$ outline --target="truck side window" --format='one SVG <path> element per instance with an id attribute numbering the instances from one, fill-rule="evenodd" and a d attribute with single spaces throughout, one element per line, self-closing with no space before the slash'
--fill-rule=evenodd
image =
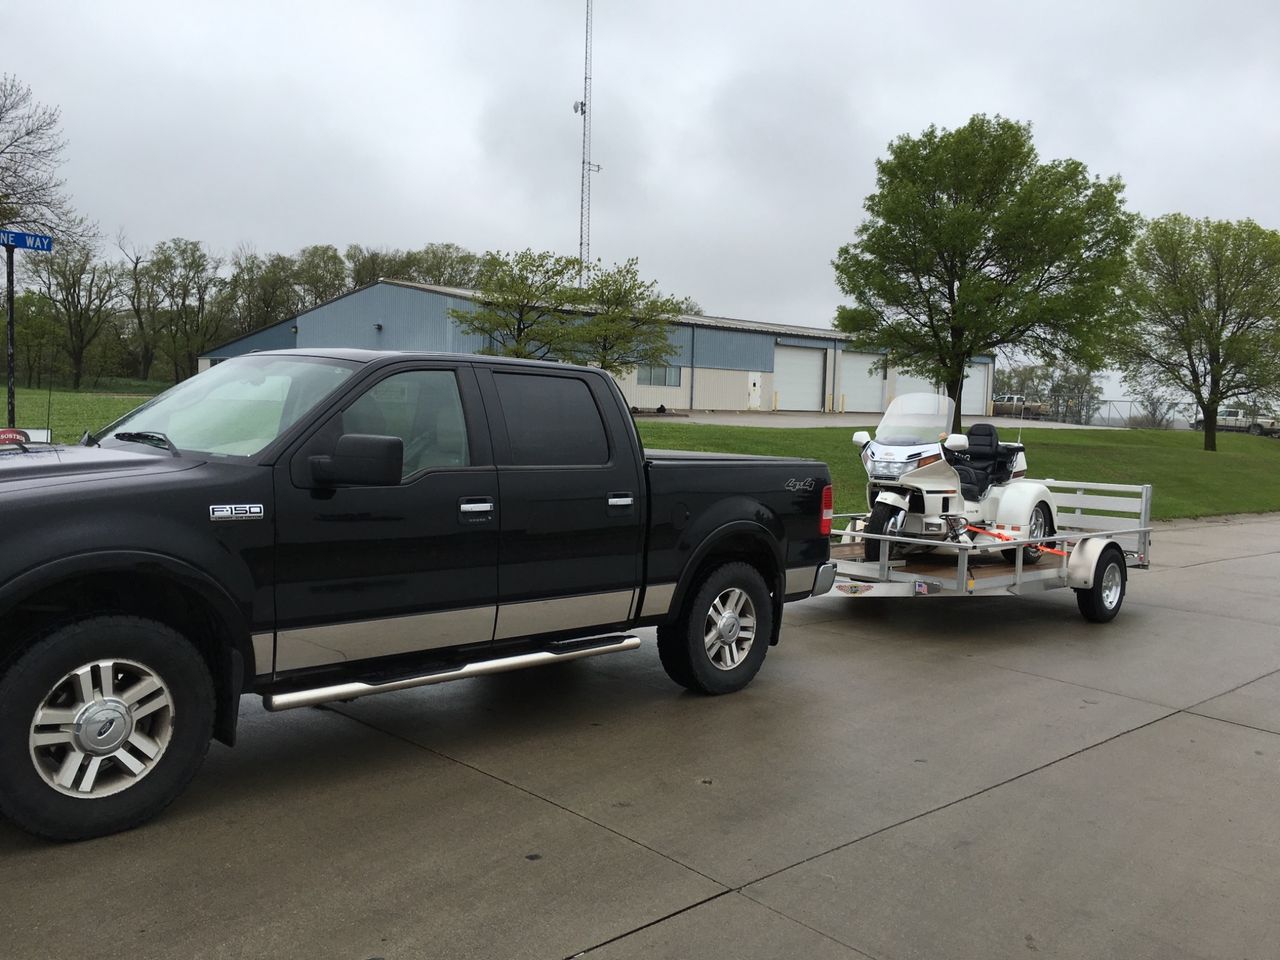
<path id="1" fill-rule="evenodd" d="M 608 442 L 601 415 L 586 383 L 579 378 L 495 372 L 494 377 L 506 421 L 513 465 L 600 465 L 609 462 Z"/>
<path id="2" fill-rule="evenodd" d="M 376 384 L 363 394 L 341 414 L 341 432 L 401 437 L 404 444 L 404 463 L 402 476 L 407 477 L 429 467 L 469 466 L 469 454 L 464 416 L 455 373 L 448 370 L 417 370 L 398 373 Z"/>

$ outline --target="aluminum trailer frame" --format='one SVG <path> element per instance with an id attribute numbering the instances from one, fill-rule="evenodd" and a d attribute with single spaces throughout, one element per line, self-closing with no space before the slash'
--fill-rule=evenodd
<path id="1" fill-rule="evenodd" d="M 847 596 L 897 597 L 1021 595 L 1066 587 L 1081 589 L 1091 586 L 1095 561 L 1108 544 L 1113 544 L 1125 555 L 1127 567 L 1149 567 L 1151 538 L 1150 514 L 1152 487 L 1128 485 L 1043 480 L 1053 493 L 1058 510 L 1058 530 L 1050 536 L 976 544 L 867 533 L 862 527 L 869 514 L 838 514 L 846 523 L 844 530 L 833 530 L 832 558 L 837 567 L 834 591 Z M 861 560 L 862 542 L 869 540 L 946 550 L 892 560 L 885 549 L 877 561 Z M 1048 554 L 1034 565 L 1025 564 L 1022 547 L 1051 544 L 1061 552 Z M 1012 564 L 999 555 L 1005 549 L 1016 553 Z"/>

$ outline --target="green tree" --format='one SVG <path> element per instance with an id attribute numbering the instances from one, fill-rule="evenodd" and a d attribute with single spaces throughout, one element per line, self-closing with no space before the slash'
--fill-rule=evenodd
<path id="1" fill-rule="evenodd" d="M 333 245 L 311 245 L 303 248 L 295 257 L 294 276 L 297 292 L 297 309 L 303 311 L 335 298 L 350 288 L 350 279 L 346 261 Z"/>
<path id="2" fill-rule="evenodd" d="M 345 255 L 350 273 L 352 289 L 357 289 L 375 282 L 380 279 L 414 280 L 417 269 L 415 255 L 401 250 L 389 250 L 364 247 L 358 244 L 352 244 L 347 247 Z"/>
<path id="3" fill-rule="evenodd" d="M 473 310 L 452 310 L 451 314 L 465 332 L 485 335 L 492 345 L 487 351 L 514 357 L 538 359 L 571 356 L 576 344 L 575 331 L 586 302 L 585 290 L 575 285 L 581 269 L 577 258 L 526 249 L 515 253 L 489 252 L 481 258 L 476 280 L 478 298 Z"/>
<path id="4" fill-rule="evenodd" d="M 1101 408 L 1102 392 L 1094 373 L 1085 367 L 1068 364 L 1064 366 L 1047 370 L 1048 381 L 1044 388 L 1043 398 L 1049 403 L 1049 418 L 1066 423 L 1089 424 Z"/>
<path id="5" fill-rule="evenodd" d="M 128 306 L 128 316 L 120 321 L 121 331 L 131 356 L 137 376 L 144 380 L 150 379 L 162 331 L 162 309 L 163 299 L 156 270 L 151 261 L 151 253 L 133 246 L 122 236 L 117 243 L 125 259 L 120 268 L 123 293 Z"/>
<path id="6" fill-rule="evenodd" d="M 662 365 L 675 349 L 668 336 L 670 323 L 682 314 L 682 301 L 659 293 L 656 281 L 645 281 L 640 278 L 637 259 L 633 258 L 608 270 L 597 267 L 590 270 L 585 291 L 588 313 L 577 322 L 567 357 L 578 362 L 589 363 L 615 374 L 627 373 L 637 365 Z"/>
<path id="7" fill-rule="evenodd" d="M 295 261 L 289 256 L 277 253 L 261 256 L 243 246 L 233 254 L 231 260 L 231 274 L 221 289 L 218 307 L 225 317 L 226 331 L 230 336 L 240 336 L 295 316 L 299 309 Z"/>
<path id="8" fill-rule="evenodd" d="M 1026 354 L 1048 360 L 1065 355 L 1088 367 L 1100 362 L 1105 334 L 1114 321 L 1115 294 L 1134 229 L 1134 217 L 1123 209 L 1121 180 L 1090 178 L 1085 165 L 1073 159 L 1039 162 L 1029 124 L 977 115 L 957 130 L 926 129 L 919 137 L 901 136 L 889 145 L 887 157 L 877 160 L 877 190 L 863 203 L 868 216 L 858 228 L 856 241 L 841 247 L 833 263 L 839 288 L 855 302 L 837 309 L 836 326 L 852 334 L 854 349 L 883 352 L 882 362 L 943 384 L 955 403 L 957 431 L 966 367 L 972 359 L 1015 344 Z"/>
<path id="9" fill-rule="evenodd" d="M 0 228 L 23 228 L 44 233 L 57 233 L 64 242 L 84 238 L 84 224 L 77 221 L 63 192 L 64 184 L 57 174 L 65 145 L 61 137 L 59 110 L 36 102 L 29 87 L 10 75 L 0 75 Z"/>
<path id="10" fill-rule="evenodd" d="M 161 293 L 163 330 L 168 355 L 172 365 L 175 383 L 195 373 L 198 356 L 224 336 L 225 316 L 213 308 L 215 297 L 225 281 L 219 276 L 221 260 L 211 255 L 200 242 L 176 238 L 156 244 L 151 261 Z"/>
<path id="11" fill-rule="evenodd" d="M 431 243 L 413 255 L 411 278 L 418 282 L 461 288 L 471 288 L 476 282 L 481 259 L 474 253 L 452 243 Z"/>
<path id="12" fill-rule="evenodd" d="M 21 372 L 26 387 L 42 387 L 45 377 L 53 371 L 58 362 L 57 353 L 60 334 L 59 320 L 51 302 L 45 297 L 33 290 L 27 290 L 15 296 L 15 368 Z"/>
<path id="13" fill-rule="evenodd" d="M 97 259 L 95 247 L 87 244 L 69 242 L 55 247 L 54 251 L 33 258 L 33 271 L 39 292 L 49 304 L 60 328 L 59 347 L 65 354 L 70 364 L 73 389 L 79 389 L 83 377 L 86 353 L 112 320 L 120 303 L 121 286 L 117 268 Z"/>
<path id="14" fill-rule="evenodd" d="M 1121 364 L 1131 388 L 1141 392 L 1170 387 L 1191 396 L 1202 414 L 1205 451 L 1215 451 L 1219 408 L 1232 400 L 1269 401 L 1280 395 L 1280 234 L 1248 220 L 1234 222 L 1193 219 L 1174 213 L 1147 223 L 1134 247 L 1123 288 L 1133 322 L 1119 342 Z"/>

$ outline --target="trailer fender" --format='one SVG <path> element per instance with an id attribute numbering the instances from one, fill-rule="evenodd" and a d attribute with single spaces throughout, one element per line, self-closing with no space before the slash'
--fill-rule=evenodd
<path id="1" fill-rule="evenodd" d="M 1112 540 L 1105 537 L 1094 537 L 1079 542 L 1069 555 L 1067 567 L 1067 586 L 1077 589 L 1090 589 L 1093 585 L 1093 580 L 1099 558 L 1106 549 L 1119 549 Z"/>
<path id="2" fill-rule="evenodd" d="M 1048 488 L 1041 484 L 1033 481 L 1021 481 L 1009 484 L 1001 492 L 995 522 L 1004 526 L 1021 528 L 1026 524 L 1036 503 L 1043 502 L 1048 504 L 1053 531 L 1058 531 L 1056 503 Z"/>
<path id="3" fill-rule="evenodd" d="M 909 510 L 909 497 L 887 490 L 881 490 L 876 498 L 875 503 L 884 503 L 895 507 L 903 511 Z"/>

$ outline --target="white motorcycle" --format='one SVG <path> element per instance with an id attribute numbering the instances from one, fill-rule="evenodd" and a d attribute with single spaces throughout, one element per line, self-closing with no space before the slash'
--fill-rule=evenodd
<path id="1" fill-rule="evenodd" d="M 1044 485 L 1024 478 L 1028 467 L 1022 443 L 1001 443 L 993 424 L 976 423 L 964 434 L 949 434 L 955 405 L 949 397 L 915 392 L 893 399 L 872 438 L 865 430 L 852 435 L 868 474 L 867 501 L 871 511 L 864 532 L 937 541 L 937 546 L 964 543 L 995 549 L 1006 540 L 1030 540 L 1051 535 L 1057 530 L 1057 513 L 1052 494 Z M 865 539 L 865 559 L 879 560 L 883 541 Z M 1023 547 L 1023 563 L 1036 563 L 1044 553 L 1044 547 Z M 889 555 L 935 547 L 892 544 Z M 1015 548 L 1000 551 L 1010 563 L 1016 560 Z"/>

